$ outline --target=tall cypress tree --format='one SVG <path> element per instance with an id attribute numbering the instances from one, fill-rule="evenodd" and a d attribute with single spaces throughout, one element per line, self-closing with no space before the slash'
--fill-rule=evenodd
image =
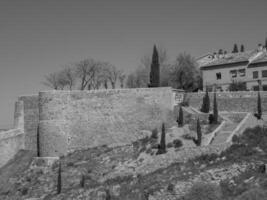
<path id="1" fill-rule="evenodd" d="M 40 138 L 39 133 L 39 126 L 38 124 L 37 131 L 37 157 L 40 157 L 40 139 L 39 136 Z"/>
<path id="2" fill-rule="evenodd" d="M 151 87 L 159 87 L 160 85 L 160 71 L 159 58 L 157 49 L 155 45 L 154 44 L 152 59 L 150 75 L 150 82 L 148 86 Z"/>
<path id="3" fill-rule="evenodd" d="M 206 92 L 204 97 L 203 98 L 202 106 L 200 111 L 205 113 L 209 113 L 210 105 L 210 101 L 208 91 L 206 88 Z"/>
<path id="4" fill-rule="evenodd" d="M 179 115 L 177 120 L 178 126 L 178 127 L 182 127 L 184 123 L 183 116 L 183 111 L 182 106 L 180 106 L 179 111 Z"/>
<path id="5" fill-rule="evenodd" d="M 58 173 L 57 184 L 57 194 L 60 194 L 61 192 L 62 185 L 61 174 L 61 162 L 59 161 Z"/>
<path id="6" fill-rule="evenodd" d="M 197 146 L 201 146 L 202 139 L 202 135 L 200 123 L 199 118 L 197 120 L 197 144 L 196 142 Z"/>
<path id="7" fill-rule="evenodd" d="M 265 48 L 267 48 L 267 37 L 265 40 Z"/>
<path id="8" fill-rule="evenodd" d="M 165 139 L 166 141 L 165 136 L 166 138 L 165 129 L 165 125 L 163 122 L 162 127 L 162 131 L 160 143 L 159 148 L 157 154 L 162 154 L 166 153 L 166 143 Z"/>
<path id="9" fill-rule="evenodd" d="M 233 50 L 232 53 L 238 53 L 238 48 L 237 44 L 234 44 Z"/>
<path id="10" fill-rule="evenodd" d="M 261 100 L 260 91 L 258 91 L 258 96 L 257 105 L 258 115 L 258 119 L 261 119 L 262 117 L 262 113 Z"/>
<path id="11" fill-rule="evenodd" d="M 245 50 L 245 48 L 243 44 L 242 44 L 240 48 L 240 52 L 244 52 Z"/>
<path id="12" fill-rule="evenodd" d="M 216 124 L 218 123 L 218 112 L 217 103 L 216 96 L 216 92 L 214 92 L 214 96 L 213 111 L 213 123 Z"/>

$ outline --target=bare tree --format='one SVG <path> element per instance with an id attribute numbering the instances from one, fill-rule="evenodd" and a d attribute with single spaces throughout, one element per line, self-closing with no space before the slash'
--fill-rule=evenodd
<path id="1" fill-rule="evenodd" d="M 121 88 L 124 88 L 124 81 L 126 77 L 126 75 L 122 72 L 124 71 L 120 71 L 119 77 L 120 85 Z"/>
<path id="2" fill-rule="evenodd" d="M 115 89 L 116 83 L 119 76 L 121 72 L 121 71 L 116 68 L 115 66 L 110 64 L 108 67 L 109 71 L 109 73 L 108 78 L 110 82 L 113 89 Z"/>
<path id="3" fill-rule="evenodd" d="M 69 90 L 72 90 L 73 86 L 74 87 L 76 76 L 75 71 L 72 65 L 71 64 L 63 66 L 64 67 L 60 73 L 63 75 L 61 75 L 62 77 L 66 82 L 66 84 L 69 88 Z"/>
<path id="4" fill-rule="evenodd" d="M 94 76 L 95 75 L 98 63 L 97 63 L 92 59 L 85 59 L 80 61 L 75 64 L 76 68 L 77 79 L 78 78 L 79 78 L 80 84 L 80 90 L 85 90 L 85 89 L 87 86 L 89 90 L 90 88 L 91 90 L 92 84 L 89 84 L 92 79 Z"/>
<path id="5" fill-rule="evenodd" d="M 58 81 L 57 75 L 58 76 L 56 72 L 55 73 L 51 73 L 45 76 L 45 81 L 41 83 L 44 83 L 42 84 L 56 90 L 59 88 Z"/>
<path id="6" fill-rule="evenodd" d="M 196 66 L 196 63 L 194 59 L 190 54 L 184 53 L 183 54 L 179 54 L 175 62 L 172 67 L 172 77 L 171 75 L 172 86 L 175 88 L 180 88 L 188 91 L 192 91 L 201 87 L 200 85 L 201 79 L 201 75 L 199 70 Z"/>
<path id="7" fill-rule="evenodd" d="M 64 72 L 62 71 L 57 72 L 51 73 L 46 76 L 45 77 L 45 81 L 43 82 L 42 83 L 47 86 L 53 89 L 58 90 L 62 90 L 70 83 L 66 80 Z"/>

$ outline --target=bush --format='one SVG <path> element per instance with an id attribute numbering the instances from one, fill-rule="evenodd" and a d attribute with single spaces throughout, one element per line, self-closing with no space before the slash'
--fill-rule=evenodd
<path id="1" fill-rule="evenodd" d="M 61 192 L 62 185 L 61 174 L 61 163 L 59 162 L 58 172 L 57 183 L 57 194 L 60 194 Z"/>
<path id="2" fill-rule="evenodd" d="M 209 183 L 195 183 L 185 196 L 184 195 L 184 200 L 222 200 L 222 194 L 219 186 Z"/>
<path id="3" fill-rule="evenodd" d="M 183 144 L 181 140 L 177 139 L 176 138 L 173 142 L 173 144 L 175 148 L 179 148 L 183 146 Z"/>
<path id="4" fill-rule="evenodd" d="M 235 134 L 232 138 L 232 142 L 235 143 L 239 143 L 240 141 L 239 142 L 239 137 L 236 135 Z"/>
<path id="5" fill-rule="evenodd" d="M 189 102 L 190 100 L 186 93 L 185 92 L 183 100 L 180 105 L 181 106 L 188 107 L 189 106 Z"/>
<path id="6" fill-rule="evenodd" d="M 200 123 L 199 119 L 198 117 L 197 124 L 197 139 L 194 138 L 193 140 L 194 142 L 197 146 L 201 146 L 202 139 L 202 135 Z"/>
<path id="7" fill-rule="evenodd" d="M 214 120 L 214 118 L 213 114 L 209 114 L 209 118 L 207 119 L 209 119 L 209 123 L 212 124 L 213 124 Z"/>
<path id="8" fill-rule="evenodd" d="M 213 123 L 216 124 L 218 123 L 218 109 L 216 96 L 216 92 L 214 92 L 214 97 L 213 101 L 214 99 L 213 106 Z"/>

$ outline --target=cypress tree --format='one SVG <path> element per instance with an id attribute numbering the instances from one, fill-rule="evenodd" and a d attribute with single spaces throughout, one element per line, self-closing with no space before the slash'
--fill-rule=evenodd
<path id="1" fill-rule="evenodd" d="M 214 92 L 214 96 L 213 111 L 213 116 L 214 120 L 213 118 L 213 123 L 216 124 L 218 123 L 218 112 L 217 103 L 216 96 L 216 92 Z"/>
<path id="2" fill-rule="evenodd" d="M 151 87 L 159 87 L 160 85 L 160 71 L 159 58 L 157 49 L 155 45 L 154 44 L 152 59 L 150 74 L 150 82 L 148 86 Z"/>
<path id="3" fill-rule="evenodd" d="M 240 52 L 244 52 L 245 50 L 245 48 L 243 44 L 242 44 L 240 48 Z"/>
<path id="4" fill-rule="evenodd" d="M 38 124 L 37 131 L 37 157 L 40 157 L 40 144 L 39 131 L 39 126 Z"/>
<path id="5" fill-rule="evenodd" d="M 58 173 L 57 186 L 57 194 L 60 194 L 61 192 L 62 187 L 61 172 L 61 162 L 59 161 Z"/>
<path id="6" fill-rule="evenodd" d="M 166 153 L 166 148 L 165 133 L 165 125 L 163 122 L 162 126 L 162 130 L 161 139 L 159 147 L 157 154 L 162 154 Z"/>
<path id="7" fill-rule="evenodd" d="M 232 53 L 238 53 L 238 48 L 237 44 L 234 44 L 233 50 Z"/>
<path id="8" fill-rule="evenodd" d="M 202 106 L 200 111 L 205 113 L 209 113 L 210 105 L 210 101 L 208 91 L 206 88 L 206 92 L 203 98 Z"/>
<path id="9" fill-rule="evenodd" d="M 80 181 L 80 185 L 83 189 L 85 185 L 85 176 L 83 174 Z"/>
<path id="10" fill-rule="evenodd" d="M 267 37 L 265 40 L 265 48 L 267 48 Z"/>
<path id="11" fill-rule="evenodd" d="M 197 144 L 196 142 L 197 146 L 201 146 L 202 139 L 202 135 L 200 123 L 199 119 L 198 117 L 197 124 Z"/>
<path id="12" fill-rule="evenodd" d="M 261 119 L 262 117 L 262 113 L 261 100 L 260 91 L 258 91 L 258 98 L 257 103 L 258 115 L 258 119 Z"/>
<path id="13" fill-rule="evenodd" d="M 178 127 L 182 127 L 184 123 L 183 118 L 183 111 L 182 106 L 180 106 L 178 120 L 177 118 Z"/>

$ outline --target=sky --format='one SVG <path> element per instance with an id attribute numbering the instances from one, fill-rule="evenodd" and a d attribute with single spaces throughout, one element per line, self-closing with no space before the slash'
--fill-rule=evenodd
<path id="1" fill-rule="evenodd" d="M 222 1 L 214 0 L 63 0 L 0 0 L 0 128 L 13 124 L 14 104 L 18 96 L 23 95 L 36 94 L 40 91 L 48 89 L 41 83 L 47 74 L 57 71 L 65 64 L 87 58 L 110 62 L 119 68 L 127 72 L 132 71 L 138 66 L 143 55 L 150 55 L 154 44 L 164 47 L 170 60 L 174 60 L 179 53 L 187 52 L 196 57 L 222 49 L 231 51 L 234 43 L 244 44 L 246 49 L 254 49 L 259 43 L 263 43 L 267 35 L 267 0 L 226 0 Z"/>

